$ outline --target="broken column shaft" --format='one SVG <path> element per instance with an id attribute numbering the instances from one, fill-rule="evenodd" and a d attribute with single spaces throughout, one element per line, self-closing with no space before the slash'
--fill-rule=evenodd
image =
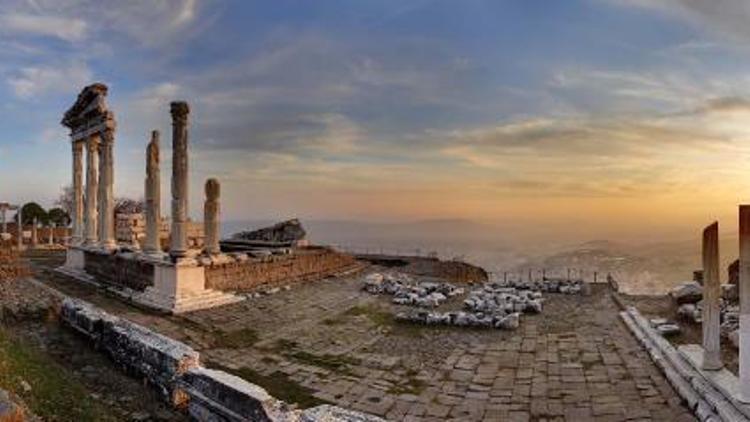
<path id="1" fill-rule="evenodd" d="M 204 206 L 204 219 L 205 251 L 207 255 L 215 255 L 221 252 L 219 241 L 219 219 L 220 207 L 219 203 L 220 191 L 220 184 L 216 179 L 212 178 L 206 181 L 205 188 L 206 199 Z"/>
<path id="2" fill-rule="evenodd" d="M 702 370 L 717 370 L 723 367 L 720 352 L 720 300 L 719 257 L 718 222 L 714 222 L 703 230 L 702 254 L 704 277 L 704 285 L 702 318 L 703 340 L 703 353 Z"/>
<path id="3" fill-rule="evenodd" d="M 161 252 L 160 235 L 161 216 L 160 209 L 161 196 L 160 195 L 160 156 L 159 131 L 152 131 L 151 140 L 147 148 L 146 161 L 145 200 L 146 236 L 144 247 L 144 252 L 150 254 L 155 254 Z"/>

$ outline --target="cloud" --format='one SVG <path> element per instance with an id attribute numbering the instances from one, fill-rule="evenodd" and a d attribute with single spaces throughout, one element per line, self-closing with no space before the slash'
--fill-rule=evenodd
<path id="1" fill-rule="evenodd" d="M 58 66 L 35 66 L 22 68 L 7 78 L 6 82 L 17 97 L 24 99 L 29 99 L 47 94 L 56 93 L 74 93 L 81 89 L 81 87 L 91 82 L 93 78 L 93 73 L 85 63 L 74 62 L 66 65 Z"/>
<path id="2" fill-rule="evenodd" d="M 637 7 L 655 11 L 682 19 L 703 29 L 728 37 L 737 41 L 746 41 L 750 39 L 750 28 L 747 24 L 750 19 L 750 4 L 745 0 L 714 0 L 710 1 L 698 0 L 607 0 L 625 7 Z"/>
<path id="3" fill-rule="evenodd" d="M 87 24 L 82 19 L 54 16 L 37 15 L 14 13 L 8 14 L 0 14 L 0 32 L 25 35 L 35 35 L 55 37 L 67 41 L 77 41 L 81 40 L 86 36 Z"/>

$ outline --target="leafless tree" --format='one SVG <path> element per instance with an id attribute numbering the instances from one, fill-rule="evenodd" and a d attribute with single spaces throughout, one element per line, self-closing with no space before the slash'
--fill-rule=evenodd
<path id="1" fill-rule="evenodd" d="M 120 198 L 115 198 L 115 203 L 114 207 L 115 215 L 120 214 L 129 214 L 140 213 L 144 211 L 144 203 L 143 199 L 135 199 L 123 197 L 118 197 Z"/>
<path id="2" fill-rule="evenodd" d="M 72 215 L 73 211 L 74 203 L 74 191 L 72 185 L 66 185 L 61 188 L 61 192 L 58 198 L 55 202 L 56 206 L 64 210 L 68 215 Z"/>

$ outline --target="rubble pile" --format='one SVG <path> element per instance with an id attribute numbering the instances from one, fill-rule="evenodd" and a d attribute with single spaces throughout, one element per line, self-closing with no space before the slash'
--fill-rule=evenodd
<path id="1" fill-rule="evenodd" d="M 397 320 L 427 325 L 450 325 L 464 327 L 480 327 L 513 330 L 519 327 L 521 313 L 542 313 L 542 292 L 527 290 L 520 290 L 510 287 L 500 287 L 489 282 L 481 288 L 473 290 L 464 301 L 465 311 L 442 312 L 434 311 L 423 311 L 401 312 L 396 315 Z"/>
<path id="2" fill-rule="evenodd" d="M 575 294 L 579 294 L 583 292 L 585 288 L 584 280 L 576 279 L 571 280 L 559 278 L 546 278 L 542 280 L 531 281 L 515 280 L 499 281 L 492 283 L 498 287 L 508 287 L 523 290 L 530 290 L 548 293 Z"/>
<path id="3" fill-rule="evenodd" d="M 23 263 L 17 250 L 7 244 L 0 244 L 0 281 L 4 281 L 11 280 L 29 275 L 29 268 Z"/>
<path id="4" fill-rule="evenodd" d="M 460 295 L 464 293 L 464 289 L 445 282 L 415 282 L 409 275 L 401 273 L 390 273 L 386 274 L 372 273 L 366 277 L 363 289 L 371 294 L 388 295 L 394 296 L 393 303 L 404 305 L 435 308 L 444 302 L 450 297 Z"/>

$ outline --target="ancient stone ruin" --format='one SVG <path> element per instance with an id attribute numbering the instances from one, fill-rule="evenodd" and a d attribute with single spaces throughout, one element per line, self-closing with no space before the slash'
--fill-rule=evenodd
<path id="1" fill-rule="evenodd" d="M 222 305 L 243 300 L 244 296 L 233 293 L 250 290 L 261 285 L 317 279 L 356 268 L 358 264 L 353 258 L 327 248 L 307 248 L 304 230 L 298 220 L 291 220 L 257 232 L 240 234 L 234 239 L 253 249 L 225 249 L 220 239 L 220 181 L 212 178 L 205 182 L 204 222 L 194 222 L 188 217 L 189 157 L 189 105 L 185 102 L 171 102 L 170 109 L 172 124 L 172 146 L 171 205 L 169 222 L 163 219 L 160 207 L 160 134 L 154 130 L 146 149 L 146 174 L 144 186 L 145 215 L 124 215 L 115 217 L 113 208 L 115 116 L 106 104 L 107 86 L 96 83 L 83 89 L 76 101 L 64 115 L 62 122 L 71 132 L 74 203 L 73 212 L 73 233 L 65 265 L 58 269 L 63 274 L 107 287 L 111 292 L 143 305 L 167 312 L 176 313 Z M 86 157 L 84 185 L 84 150 Z"/>

